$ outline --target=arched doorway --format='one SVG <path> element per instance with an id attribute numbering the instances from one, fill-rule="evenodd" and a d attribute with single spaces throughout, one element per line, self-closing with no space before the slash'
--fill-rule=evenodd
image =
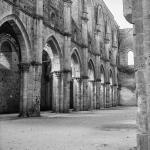
<path id="1" fill-rule="evenodd" d="M 91 109 L 96 109 L 96 88 L 94 80 L 95 80 L 95 74 L 93 62 L 90 60 L 88 63 L 88 78 L 89 76 L 88 85 L 88 108 Z"/>
<path id="2" fill-rule="evenodd" d="M 59 98 L 61 89 L 60 84 L 60 59 L 61 53 L 59 48 L 53 37 L 51 37 L 47 42 L 43 50 L 42 57 L 42 71 L 41 88 L 41 110 L 53 110 L 54 112 L 59 111 L 60 104 L 59 103 Z"/>
<path id="3" fill-rule="evenodd" d="M 19 112 L 20 93 L 20 75 L 18 66 L 19 64 L 19 48 L 15 40 L 11 35 L 5 34 L 0 34 L 0 78 L 1 76 L 0 81 L 0 104 L 1 102 L 0 109 L 0 113 L 14 113 Z"/>
<path id="4" fill-rule="evenodd" d="M 48 54 L 45 50 L 43 50 L 42 59 L 42 76 L 41 85 L 42 83 L 41 90 L 41 110 L 52 110 L 52 89 L 53 85 L 52 78 L 49 77 L 50 74 L 49 74 L 51 71 L 51 60 Z"/>
<path id="5" fill-rule="evenodd" d="M 24 115 L 28 114 L 28 110 L 27 106 L 28 104 L 27 91 L 28 93 L 27 88 L 28 80 L 27 75 L 28 74 L 24 73 L 29 71 L 29 58 L 30 44 L 28 36 L 24 27 L 22 23 L 17 16 L 13 15 L 9 15 L 0 20 L 0 113 L 15 113 L 20 111 L 20 115 Z"/>
<path id="6" fill-rule="evenodd" d="M 106 107 L 106 103 L 105 94 L 106 93 L 105 86 L 105 74 L 103 66 L 101 66 L 101 87 L 100 96 L 101 102 L 103 107 Z"/>
<path id="7" fill-rule="evenodd" d="M 75 110 L 80 109 L 78 108 L 79 106 L 79 84 L 78 80 L 80 77 L 80 60 L 77 52 L 76 51 L 76 50 L 72 53 L 71 58 L 71 62 L 72 76 L 72 80 L 70 82 L 70 109 L 74 109 Z"/>
<path id="8" fill-rule="evenodd" d="M 114 98 L 113 100 L 114 96 L 114 95 L 113 91 L 114 93 L 113 88 L 113 75 L 111 69 L 110 71 L 109 78 L 110 86 L 110 90 L 109 88 L 110 92 L 110 106 L 113 106 L 114 101 L 113 103 Z"/>

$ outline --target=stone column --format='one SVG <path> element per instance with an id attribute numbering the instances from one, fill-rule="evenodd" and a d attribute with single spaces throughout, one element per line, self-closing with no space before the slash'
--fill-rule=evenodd
<path id="1" fill-rule="evenodd" d="M 100 94 L 100 106 L 101 108 L 105 108 L 106 106 L 106 104 L 105 99 L 106 101 L 105 96 L 105 90 L 106 92 L 105 88 L 105 84 L 103 83 L 101 83 Z"/>
<path id="2" fill-rule="evenodd" d="M 64 108 L 63 112 L 65 113 L 69 112 L 69 108 L 70 94 L 70 88 L 71 72 L 71 29 L 72 31 L 71 26 L 71 4 L 72 4 L 71 0 L 64 0 L 64 60 L 63 77 L 63 98 L 64 102 L 63 104 Z"/>
<path id="3" fill-rule="evenodd" d="M 100 109 L 100 66 L 99 68 L 100 62 L 100 58 L 101 54 L 100 53 L 100 40 L 101 26 L 102 25 L 98 24 L 96 26 L 95 36 L 96 44 L 96 57 L 95 55 L 96 59 L 96 73 L 97 71 L 96 78 L 96 109 Z M 100 21 L 97 22 L 100 23 Z"/>
<path id="4" fill-rule="evenodd" d="M 57 71 L 52 73 L 50 74 L 52 75 L 50 75 L 52 79 L 53 83 L 53 87 L 51 88 L 53 88 L 52 92 L 53 90 L 52 97 L 52 108 L 53 112 L 57 112 L 56 113 L 60 112 L 60 108 L 62 104 L 60 104 L 61 100 L 61 92 L 62 94 L 61 89 L 61 72 Z"/>
<path id="5" fill-rule="evenodd" d="M 77 102 L 78 100 L 77 110 L 80 111 L 81 109 L 81 104 L 82 98 L 81 100 L 82 95 L 81 97 L 82 91 L 81 86 L 82 82 L 82 79 L 81 78 L 77 78 L 78 87 L 77 94 Z"/>
<path id="6" fill-rule="evenodd" d="M 101 91 L 101 81 L 102 80 L 98 79 L 96 81 L 96 109 L 100 109 L 102 105 L 101 100 L 101 95 L 100 97 Z"/>
<path id="7" fill-rule="evenodd" d="M 104 83 L 106 84 L 106 108 L 109 108 L 110 106 L 110 83 L 108 82 Z"/>
<path id="8" fill-rule="evenodd" d="M 110 90 L 109 88 L 110 92 L 110 96 L 109 94 L 110 100 L 110 107 L 114 106 L 113 105 L 113 99 L 114 101 L 113 96 L 113 85 L 110 85 Z"/>
<path id="9" fill-rule="evenodd" d="M 70 86 L 71 74 L 69 70 L 69 72 L 65 71 L 63 73 L 63 111 L 64 113 L 68 113 L 69 112 L 70 98 Z"/>
<path id="10" fill-rule="evenodd" d="M 28 94 L 28 106 L 29 116 L 40 116 L 40 109 L 41 87 L 41 82 L 42 64 L 42 59 L 43 41 L 43 7 L 40 6 L 43 6 L 43 0 L 36 0 L 35 4 L 36 6 L 35 14 L 36 16 L 32 21 L 33 24 L 31 25 L 35 28 L 33 29 L 31 34 L 32 34 L 31 38 L 32 43 L 31 60 L 31 65 L 30 69 L 29 74 Z"/>
<path id="11" fill-rule="evenodd" d="M 63 113 L 64 109 L 64 98 L 63 100 L 64 96 L 63 93 L 64 95 L 64 84 L 63 75 L 65 75 L 61 72 L 58 74 L 60 74 L 59 77 L 59 85 L 58 83 L 59 87 L 59 112 L 62 113 Z"/>
<path id="12" fill-rule="evenodd" d="M 134 3 L 136 7 L 136 18 L 134 18 L 135 27 L 136 33 L 136 71 L 136 80 L 137 86 L 136 84 L 137 89 L 138 99 L 138 116 L 137 120 L 138 128 L 137 140 L 138 144 L 137 149 L 140 150 L 149 150 L 150 148 L 150 2 L 149 0 L 145 0 L 141 1 L 138 0 L 138 4 Z"/>
<path id="13" fill-rule="evenodd" d="M 97 107 L 96 94 L 96 81 L 93 81 L 93 109 L 96 109 Z"/>
<path id="14" fill-rule="evenodd" d="M 83 59 L 84 57 L 83 62 L 84 69 L 83 67 L 82 73 L 83 89 L 83 110 L 88 110 L 88 90 L 87 92 L 88 88 L 88 26 L 87 21 L 88 23 L 87 10 L 87 0 L 84 0 L 83 10 L 81 19 L 82 21 L 82 45 Z"/>
<path id="15" fill-rule="evenodd" d="M 29 115 L 32 116 L 40 116 L 40 107 L 41 91 L 41 80 L 42 68 L 42 64 L 38 62 L 31 62 L 30 72 L 29 73 L 30 77 L 29 78 L 28 91 L 29 95 L 28 93 L 29 97 L 28 102 Z"/>
<path id="16" fill-rule="evenodd" d="M 118 102 L 117 100 L 117 105 L 120 105 L 120 96 L 121 86 L 120 83 L 117 87 L 117 94 L 118 100 L 117 98 Z"/>
<path id="17" fill-rule="evenodd" d="M 117 84 L 114 84 L 113 87 L 114 91 L 113 94 L 114 92 L 113 100 L 114 98 L 113 102 L 113 106 L 116 107 L 118 103 L 118 99 L 117 90 Z"/>
<path id="18" fill-rule="evenodd" d="M 43 43 L 43 6 L 42 8 L 43 4 L 43 0 L 36 0 L 36 16 L 38 16 L 34 18 L 34 22 L 33 26 L 34 28 L 33 33 L 34 31 L 33 36 L 33 49 L 35 49 L 31 52 L 33 53 L 32 60 L 33 61 L 37 62 L 42 63 L 42 59 Z"/>
<path id="19" fill-rule="evenodd" d="M 61 90 L 61 72 L 60 71 L 56 71 L 55 74 L 57 82 L 55 83 L 57 83 L 56 86 L 56 94 L 55 92 L 56 96 L 56 112 L 60 112 L 60 107 L 61 93 L 62 93 Z"/>
<path id="20" fill-rule="evenodd" d="M 82 80 L 82 84 L 83 88 L 82 86 L 83 93 L 82 98 L 83 96 L 82 100 L 83 98 L 83 110 L 86 111 L 88 110 L 88 79 L 83 78 Z"/>
<path id="21" fill-rule="evenodd" d="M 77 91 L 77 87 L 78 89 L 77 85 L 78 87 L 76 78 L 73 78 L 73 102 L 74 110 L 77 111 L 77 102 L 78 104 L 77 99 L 77 93 L 78 95 Z"/>
<path id="22" fill-rule="evenodd" d="M 83 95 L 83 81 L 81 77 L 80 79 L 80 86 L 79 84 L 80 92 L 80 111 L 83 111 L 84 109 Z"/>
<path id="23" fill-rule="evenodd" d="M 88 108 L 86 109 L 90 110 L 93 109 L 93 103 L 94 105 L 93 96 L 93 81 L 88 80 L 88 97 L 87 106 Z"/>
<path id="24" fill-rule="evenodd" d="M 98 24 L 96 26 L 95 41 L 96 39 L 96 57 L 95 55 L 96 59 L 96 84 L 95 82 L 96 86 L 96 109 L 100 109 L 100 90 L 101 84 L 100 86 L 101 81 L 100 76 L 100 55 L 101 57 L 100 50 L 100 46 L 101 48 L 100 43 L 101 30 L 101 26 L 102 25 Z M 99 20 L 98 23 L 100 23 Z"/>
<path id="25" fill-rule="evenodd" d="M 150 148 L 150 114 L 150 64 L 150 16 L 150 1 L 148 0 L 132 0 L 128 1 L 124 0 L 124 10 L 124 14 L 127 20 L 134 24 L 135 29 L 134 36 L 135 59 L 135 66 L 136 74 L 135 72 L 136 82 L 136 88 L 138 103 L 137 123 L 138 127 L 137 142 L 137 150 L 149 150 Z"/>
<path id="26" fill-rule="evenodd" d="M 22 117 L 28 117 L 29 115 L 28 108 L 28 104 L 27 106 L 28 102 L 28 76 L 30 64 L 28 63 L 21 63 L 20 62 L 19 67 L 21 74 L 21 81 L 20 96 L 20 112 L 19 116 Z"/>

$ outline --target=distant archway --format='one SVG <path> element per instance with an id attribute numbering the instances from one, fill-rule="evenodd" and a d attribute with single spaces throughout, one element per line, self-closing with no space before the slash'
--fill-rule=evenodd
<path id="1" fill-rule="evenodd" d="M 105 71 L 103 66 L 102 65 L 100 71 L 101 69 L 101 76 L 100 74 L 101 78 L 101 87 L 100 96 L 100 100 L 102 104 L 103 107 L 106 107 L 106 101 L 105 96 L 106 92 L 105 83 Z"/>
<path id="2" fill-rule="evenodd" d="M 0 72 L 0 94 L 1 100 L 0 109 L 0 113 L 15 113 L 20 111 L 20 115 L 24 114 L 28 114 L 27 110 L 28 111 L 27 107 L 28 101 L 27 103 L 28 98 L 25 98 L 28 92 L 27 87 L 28 83 L 28 79 L 25 79 L 22 71 L 25 71 L 29 69 L 30 56 L 29 52 L 30 52 L 31 47 L 28 35 L 20 19 L 15 15 L 9 15 L 0 20 Z"/>
<path id="3" fill-rule="evenodd" d="M 42 57 L 42 72 L 41 89 L 41 110 L 51 110 L 56 111 L 56 104 L 58 108 L 60 106 L 58 106 L 59 104 L 58 97 L 60 90 L 57 90 L 61 88 L 59 85 L 59 79 L 57 76 L 60 71 L 61 66 L 60 68 L 61 51 L 58 44 L 57 40 L 56 40 L 52 35 L 47 41 L 45 46 L 43 50 Z"/>
<path id="4" fill-rule="evenodd" d="M 96 94 L 95 96 L 96 92 L 96 86 L 94 80 L 95 82 L 95 71 L 93 61 L 90 59 L 88 63 L 88 77 L 89 77 L 88 81 L 89 79 L 88 84 L 88 108 L 91 109 L 96 109 Z"/>
<path id="5" fill-rule="evenodd" d="M 109 75 L 110 89 L 109 90 L 110 94 L 109 92 L 110 102 L 109 101 L 111 107 L 112 105 L 113 107 L 113 101 L 114 95 L 113 91 L 114 93 L 113 88 L 113 75 L 112 70 L 110 70 Z"/>
<path id="6" fill-rule="evenodd" d="M 81 66 L 79 54 L 77 49 L 73 49 L 73 51 L 71 57 L 71 64 L 72 76 L 72 80 L 70 82 L 70 109 L 72 109 L 76 110 L 78 106 L 79 102 L 79 92 L 78 94 L 79 88 L 79 84 L 78 80 L 80 77 L 80 70 Z"/>

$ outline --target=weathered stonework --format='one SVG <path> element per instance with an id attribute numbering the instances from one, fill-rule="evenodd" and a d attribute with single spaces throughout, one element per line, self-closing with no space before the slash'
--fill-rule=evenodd
<path id="1" fill-rule="evenodd" d="M 0 113 L 20 112 L 20 116 L 26 117 L 29 116 L 40 116 L 40 110 L 50 110 L 54 112 L 67 113 L 71 109 L 78 111 L 97 109 L 108 107 L 117 106 L 119 101 L 118 96 L 120 92 L 118 77 L 118 66 L 117 62 L 118 52 L 118 36 L 119 28 L 112 15 L 102 0 L 97 0 L 93 1 L 89 0 L 30 0 L 24 1 L 0 0 L 0 49 L 1 54 L 0 59 L 0 75 L 0 98 Z M 4 38 L 9 35 L 9 38 L 5 38 L 5 41 L 11 43 L 11 47 L 1 39 L 2 34 Z M 11 96 L 7 94 L 8 92 L 15 94 Z M 9 72 L 7 76 L 3 71 Z M 9 81 L 4 86 L 4 81 Z"/>
<path id="2" fill-rule="evenodd" d="M 125 2 L 125 0 L 124 1 L 124 7 L 127 8 L 124 12 L 126 18 L 128 18 L 126 14 L 127 14 L 131 16 L 133 17 L 129 20 L 134 24 L 134 42 L 136 66 L 135 65 L 136 73 L 135 72 L 136 80 L 136 88 L 138 105 L 137 122 L 138 127 L 137 142 L 137 150 L 149 150 L 150 148 L 150 131 L 149 124 L 150 126 L 149 115 L 150 110 L 149 105 L 150 107 L 149 102 L 150 96 L 149 91 L 150 91 L 149 87 L 150 81 L 149 77 L 150 77 L 149 71 L 150 69 L 149 65 L 149 60 L 150 40 L 150 19 L 149 15 L 150 5 L 150 1 L 148 0 L 130 0 L 130 3 Z"/>
<path id="3" fill-rule="evenodd" d="M 134 53 L 133 38 L 133 29 L 120 29 L 119 38 L 119 77 L 121 86 L 120 97 L 121 95 L 120 99 L 119 104 L 125 106 L 137 106 L 136 93 L 135 73 L 134 64 L 130 65 L 128 64 L 132 56 L 128 55 L 131 53 L 135 54 Z M 134 55 L 133 56 L 134 58 Z"/>

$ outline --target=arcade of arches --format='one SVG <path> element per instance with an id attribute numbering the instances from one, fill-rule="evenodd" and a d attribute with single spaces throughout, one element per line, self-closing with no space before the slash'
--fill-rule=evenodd
<path id="1" fill-rule="evenodd" d="M 4 0 L 0 0 L 0 28 L 0 113 L 18 113 L 22 116 L 39 116 L 41 111 L 46 110 L 63 113 L 69 112 L 71 110 L 77 111 L 90 110 L 113 107 L 119 105 L 119 100 L 120 86 L 118 79 L 119 74 L 117 61 L 118 51 L 118 34 L 119 28 L 111 14 L 106 9 L 103 2 L 93 2 L 89 0 L 80 0 L 82 7 L 78 9 L 78 16 L 75 12 L 71 14 L 72 6 L 76 7 L 78 5 L 79 1 L 62 0 L 58 0 L 56 3 L 60 4 L 61 8 L 52 11 L 52 7 L 59 7 L 59 5 L 53 4 L 52 0 L 48 6 L 47 5 L 48 0 L 37 1 L 31 5 L 32 9 L 23 10 L 18 8 L 23 6 L 18 4 L 23 2 L 16 1 L 12 2 Z M 53 15 L 52 23 L 47 12 L 56 13 L 60 16 Z M 40 7 L 40 6 L 43 1 L 44 8 Z M 29 7 L 27 3 L 23 5 L 27 5 L 25 9 Z M 14 7 L 14 3 L 19 7 Z M 88 11 L 90 15 L 87 15 Z"/>

